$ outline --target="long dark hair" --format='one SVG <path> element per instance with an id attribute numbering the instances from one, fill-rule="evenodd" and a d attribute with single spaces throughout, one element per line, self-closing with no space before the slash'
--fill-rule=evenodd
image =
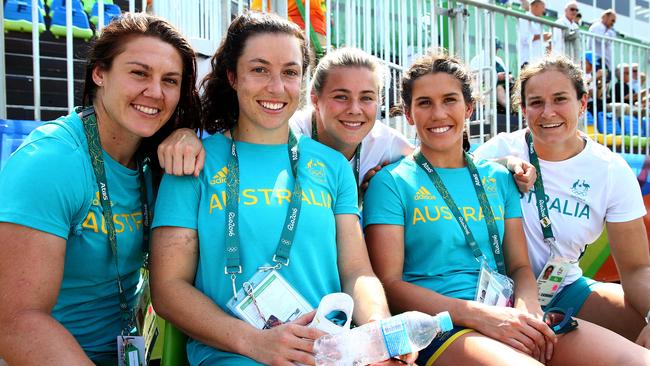
<path id="1" fill-rule="evenodd" d="M 209 133 L 224 132 L 235 126 L 239 116 L 239 106 L 236 92 L 231 85 L 228 78 L 228 71 L 236 75 L 236 65 L 246 45 L 246 41 L 252 36 L 267 33 L 280 33 L 295 36 L 299 41 L 302 54 L 302 73 L 305 74 L 312 60 L 309 48 L 307 47 L 303 33 L 298 26 L 274 14 L 248 11 L 234 19 L 230 25 L 226 36 L 211 60 L 212 71 L 202 80 L 203 94 L 201 98 L 202 106 L 202 123 Z"/>
<path id="2" fill-rule="evenodd" d="M 158 144 L 164 140 L 174 130 L 181 127 L 185 127 L 197 130 L 202 129 L 200 115 L 200 101 L 196 87 L 196 62 L 194 50 L 182 34 L 166 21 L 158 17 L 142 13 L 125 13 L 102 29 L 101 35 L 93 41 L 88 54 L 85 69 L 85 75 L 82 98 L 83 107 L 92 105 L 96 95 L 97 87 L 92 77 L 93 69 L 97 67 L 109 71 L 116 56 L 123 52 L 127 43 L 135 37 L 142 36 L 157 38 L 173 46 L 180 54 L 183 64 L 183 70 L 180 93 L 180 99 L 176 108 L 169 121 L 152 136 L 143 139 L 139 149 L 140 153 L 152 160 L 151 168 L 159 167 L 156 151 Z"/>

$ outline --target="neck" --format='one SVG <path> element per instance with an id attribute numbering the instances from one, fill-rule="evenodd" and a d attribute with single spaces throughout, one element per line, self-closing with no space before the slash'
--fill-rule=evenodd
<path id="1" fill-rule="evenodd" d="M 322 120 L 319 118 L 318 114 L 314 110 L 312 118 L 315 118 L 317 127 L 318 141 L 323 144 L 338 151 L 343 154 L 346 158 L 348 160 L 352 159 L 356 151 L 357 145 L 352 145 L 346 144 L 335 139 L 328 133 L 324 127 Z M 313 136 L 313 130 L 312 133 Z"/>
<path id="2" fill-rule="evenodd" d="M 102 149 L 113 159 L 122 165 L 129 168 L 134 169 L 136 166 L 134 158 L 136 152 L 141 142 L 141 138 L 130 133 L 120 126 L 117 125 L 110 117 L 101 102 L 96 100 L 93 104 L 96 116 L 100 141 Z"/>
<path id="3" fill-rule="evenodd" d="M 432 150 L 423 145 L 420 148 L 421 152 L 433 167 L 440 168 L 460 168 L 465 166 L 466 164 L 463 151 L 461 147 L 457 149 L 456 148 L 446 151 L 441 152 Z"/>
<path id="4" fill-rule="evenodd" d="M 233 129 L 234 133 L 233 140 L 256 144 L 273 145 L 286 144 L 288 140 L 289 127 L 285 124 L 282 128 L 271 130 L 256 129 L 245 125 L 238 124 Z"/>
<path id="5" fill-rule="evenodd" d="M 564 161 L 577 155 L 584 149 L 585 145 L 583 138 L 576 133 L 575 137 L 570 139 L 566 142 L 561 144 L 545 144 L 540 142 L 533 137 L 533 142 L 535 150 L 539 158 L 548 161 Z"/>

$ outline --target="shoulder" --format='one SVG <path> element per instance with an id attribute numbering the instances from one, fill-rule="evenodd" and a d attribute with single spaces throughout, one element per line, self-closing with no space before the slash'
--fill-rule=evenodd
<path id="1" fill-rule="evenodd" d="M 50 167 L 53 173 L 65 171 L 69 171 L 73 166 L 78 168 L 78 164 L 82 164 L 86 159 L 88 153 L 86 139 L 83 130 L 82 122 L 77 115 L 74 113 L 53 121 L 49 121 L 44 123 L 31 132 L 15 152 L 10 160 L 20 160 L 21 164 L 29 166 L 43 164 Z"/>
<path id="2" fill-rule="evenodd" d="M 303 136 L 298 136 L 299 140 L 299 145 L 301 156 L 304 154 L 304 156 L 316 156 L 322 159 L 331 163 L 339 164 L 348 165 L 348 162 L 345 158 L 340 152 L 325 145 L 317 142 L 313 140 L 307 136 L 301 135 Z"/>
<path id="3" fill-rule="evenodd" d="M 378 120 L 377 120 L 368 135 L 363 140 L 364 143 L 368 142 L 377 143 L 399 141 L 406 145 L 411 145 L 403 134 L 393 128 Z"/>
<path id="4" fill-rule="evenodd" d="M 524 129 L 509 133 L 502 132 L 493 137 L 478 147 L 474 153 L 475 156 L 486 159 L 495 158 L 499 158 L 508 155 L 514 155 L 519 156 L 523 154 L 526 150 L 525 134 L 527 130 Z"/>
<path id="5" fill-rule="evenodd" d="M 476 167 L 479 171 L 484 173 L 490 176 L 510 176 L 511 174 L 506 167 L 500 164 L 493 161 L 474 157 L 473 160 Z"/>
<path id="6" fill-rule="evenodd" d="M 289 126 L 295 133 L 311 137 L 312 133 L 311 128 L 311 118 L 313 110 L 311 108 L 307 108 L 302 110 L 296 111 L 289 120 Z"/>

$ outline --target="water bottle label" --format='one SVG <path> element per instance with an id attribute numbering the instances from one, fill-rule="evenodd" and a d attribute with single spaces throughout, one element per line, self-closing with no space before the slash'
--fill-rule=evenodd
<path id="1" fill-rule="evenodd" d="M 411 346 L 406 329 L 405 323 L 400 318 L 396 319 L 391 319 L 380 321 L 382 333 L 387 350 L 390 357 L 393 357 L 405 354 L 411 353 Z"/>

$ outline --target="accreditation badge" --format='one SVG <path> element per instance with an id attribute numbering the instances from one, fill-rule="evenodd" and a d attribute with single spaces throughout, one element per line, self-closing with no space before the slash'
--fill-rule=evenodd
<path id="1" fill-rule="evenodd" d="M 514 283 L 510 278 L 491 269 L 484 259 L 481 262 L 481 266 L 477 288 L 477 292 L 475 297 L 475 301 L 488 305 L 510 307 L 513 305 Z"/>
<path id="2" fill-rule="evenodd" d="M 140 336 L 121 336 L 120 334 L 117 338 L 118 366 L 146 366 L 145 357 L 145 344 L 144 337 Z"/>
<path id="3" fill-rule="evenodd" d="M 560 257 L 550 257 L 537 279 L 538 295 L 538 299 L 541 306 L 545 306 L 551 303 L 560 288 L 560 287 L 569 271 L 571 264 L 570 260 Z"/>
<path id="4" fill-rule="evenodd" d="M 309 312 L 313 309 L 300 293 L 274 269 L 272 270 L 262 269 L 257 271 L 253 277 L 242 284 L 242 288 L 237 292 L 237 296 L 230 299 L 227 306 L 236 316 L 252 325 L 258 329 L 268 329 L 281 324 L 292 321 Z"/>

